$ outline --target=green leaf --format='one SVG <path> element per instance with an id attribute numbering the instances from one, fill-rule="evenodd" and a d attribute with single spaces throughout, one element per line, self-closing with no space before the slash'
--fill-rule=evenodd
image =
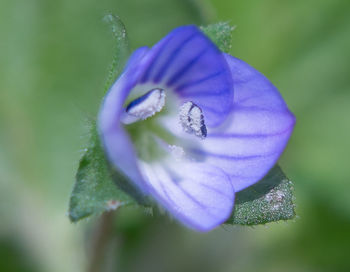
<path id="1" fill-rule="evenodd" d="M 235 207 L 231 218 L 226 223 L 230 224 L 249 225 L 255 225 L 278 221 L 281 220 L 288 220 L 295 217 L 294 205 L 293 200 L 294 199 L 293 192 L 293 184 L 285 175 L 279 166 L 275 166 L 260 182 L 236 194 Z"/>
<path id="2" fill-rule="evenodd" d="M 76 181 L 71 196 L 69 206 L 69 217 L 72 222 L 74 222 L 94 214 L 99 214 L 105 211 L 112 210 L 122 206 L 136 204 L 136 200 L 116 186 L 107 162 L 98 137 L 95 126 L 93 126 L 91 130 L 91 139 L 90 137 L 89 145 L 80 161 L 78 170 L 76 176 Z M 123 184 L 128 182 L 120 176 L 118 176 L 119 183 Z"/>
<path id="3" fill-rule="evenodd" d="M 128 58 L 130 53 L 129 42 L 127 35 L 126 29 L 123 23 L 119 17 L 115 15 L 109 14 L 104 17 L 104 21 L 110 24 L 113 36 L 116 42 L 115 45 L 115 53 L 111 64 L 109 70 L 105 85 L 105 91 L 107 91 L 118 76 L 121 72 Z"/>
<path id="4" fill-rule="evenodd" d="M 231 48 L 232 35 L 234 28 L 235 27 L 231 26 L 228 22 L 220 22 L 218 23 L 209 25 L 201 28 L 202 31 L 217 45 L 220 50 L 224 52 L 229 53 Z"/>
<path id="5" fill-rule="evenodd" d="M 128 185 L 128 181 L 122 176 L 115 171 L 112 171 L 107 162 L 94 124 L 92 125 L 89 143 L 82 158 L 81 158 L 76 176 L 76 181 L 71 196 L 69 206 L 69 218 L 74 222 L 93 214 L 98 214 L 108 210 L 115 209 L 121 206 L 126 205 L 136 204 L 136 200 L 129 195 L 130 193 L 138 196 L 135 190 Z M 113 36 L 116 40 L 115 47 L 115 54 L 111 63 L 105 85 L 106 92 L 121 72 L 125 64 L 130 52 L 129 47 L 129 43 L 126 32 L 125 26 L 118 16 L 110 14 L 104 17 L 104 21 L 110 24 Z M 128 195 L 123 191 L 129 191 Z M 120 186 L 115 186 L 117 182 Z"/>

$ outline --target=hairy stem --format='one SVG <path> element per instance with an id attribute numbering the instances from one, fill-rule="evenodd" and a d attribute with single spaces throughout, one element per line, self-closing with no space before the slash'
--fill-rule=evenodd
<path id="1" fill-rule="evenodd" d="M 99 272 L 103 271 L 104 262 L 105 258 L 108 254 L 108 245 L 111 240 L 113 240 L 113 219 L 116 213 L 115 211 L 112 211 L 103 213 L 99 219 L 91 236 L 91 240 L 89 246 L 89 251 L 88 253 L 89 259 L 87 272 Z"/>

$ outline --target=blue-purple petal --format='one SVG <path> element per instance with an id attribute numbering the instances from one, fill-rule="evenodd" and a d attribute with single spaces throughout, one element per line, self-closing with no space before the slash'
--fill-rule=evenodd
<path id="1" fill-rule="evenodd" d="M 135 51 L 129 60 L 124 71 L 113 85 L 105 97 L 99 113 L 98 126 L 101 139 L 107 156 L 112 165 L 120 171 L 131 180 L 142 192 L 146 193 L 147 191 L 144 181 L 139 171 L 137 163 L 137 156 L 130 138 L 125 131 L 120 121 L 120 116 L 122 112 L 124 102 L 131 90 L 137 83 L 144 70 L 145 66 L 147 66 L 149 60 L 144 57 L 149 48 L 143 47 Z"/>
<path id="2" fill-rule="evenodd" d="M 176 94 L 182 102 L 191 101 L 201 107 L 208 126 L 217 126 L 225 120 L 231 108 L 233 100 L 233 95 L 232 80 L 229 68 L 222 54 L 214 44 L 195 26 L 184 26 L 176 29 L 171 32 L 151 49 L 149 53 L 153 58 L 140 80 L 140 84 L 150 83 L 156 86 L 158 85 L 163 86 Z"/>
<path id="3" fill-rule="evenodd" d="M 198 231 L 208 231 L 223 223 L 227 220 L 231 213 L 234 201 L 234 191 L 229 178 L 221 169 L 201 163 L 183 162 L 174 162 L 170 165 L 166 165 L 162 163 L 157 163 L 149 164 L 142 161 L 141 166 L 142 172 L 150 187 L 150 192 L 157 201 L 178 220 L 189 227 Z"/>
<path id="4" fill-rule="evenodd" d="M 203 141 L 199 148 L 195 148 L 191 151 L 198 156 L 205 158 L 206 162 L 221 168 L 229 175 L 236 192 L 241 190 L 259 181 L 275 164 L 282 153 L 288 141 L 294 127 L 295 119 L 292 113 L 290 112 L 278 91 L 269 81 L 269 80 L 256 70 L 244 62 L 229 55 L 225 55 L 227 61 L 231 69 L 234 85 L 235 92 L 234 103 L 231 113 L 225 122 L 219 128 L 209 130 L 207 138 Z"/>

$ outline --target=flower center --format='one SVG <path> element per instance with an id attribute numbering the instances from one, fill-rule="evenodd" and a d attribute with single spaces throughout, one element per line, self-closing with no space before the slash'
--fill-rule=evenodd
<path id="1" fill-rule="evenodd" d="M 205 139 L 207 135 L 207 130 L 204 119 L 203 113 L 200 107 L 191 101 L 185 102 L 178 108 L 176 107 L 177 103 L 172 100 L 170 95 L 169 99 L 165 100 L 165 90 L 158 87 L 144 93 L 140 96 L 133 99 L 127 103 L 124 112 L 122 113 L 121 120 L 131 138 L 139 157 L 145 161 L 153 161 L 168 157 L 170 155 L 177 161 L 186 159 L 185 146 L 194 145 L 197 139 L 185 139 L 172 133 L 170 128 L 163 125 L 168 115 L 171 126 L 182 127 L 183 131 L 189 134 L 193 134 L 198 139 Z M 177 125 L 171 121 L 176 115 L 179 121 Z M 162 112 L 161 117 L 155 114 Z"/>
<path id="2" fill-rule="evenodd" d="M 196 104 L 190 101 L 188 101 L 183 104 L 180 108 L 179 116 L 180 120 L 180 124 L 182 125 L 184 131 L 188 133 L 193 134 L 198 137 L 202 139 L 204 139 L 207 135 L 207 131 L 204 120 L 204 115 L 203 117 L 202 110 Z"/>

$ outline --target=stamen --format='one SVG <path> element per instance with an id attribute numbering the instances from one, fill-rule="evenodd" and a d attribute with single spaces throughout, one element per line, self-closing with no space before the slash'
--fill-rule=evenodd
<path id="1" fill-rule="evenodd" d="M 139 120 L 139 119 L 144 120 L 152 116 L 156 113 L 161 111 L 164 106 L 165 102 L 165 93 L 163 89 L 156 88 L 148 92 L 142 96 L 134 100 L 128 104 L 126 108 L 126 112 L 129 117 L 125 116 L 125 123 L 129 123 L 128 119 L 133 122 Z"/>
<path id="2" fill-rule="evenodd" d="M 204 139 L 207 135 L 207 131 L 204 120 L 204 115 L 203 117 L 202 111 L 196 104 L 190 101 L 189 102 L 185 102 L 180 108 L 179 116 L 180 118 L 180 122 L 185 132 L 192 134 L 194 134 L 202 139 Z"/>

